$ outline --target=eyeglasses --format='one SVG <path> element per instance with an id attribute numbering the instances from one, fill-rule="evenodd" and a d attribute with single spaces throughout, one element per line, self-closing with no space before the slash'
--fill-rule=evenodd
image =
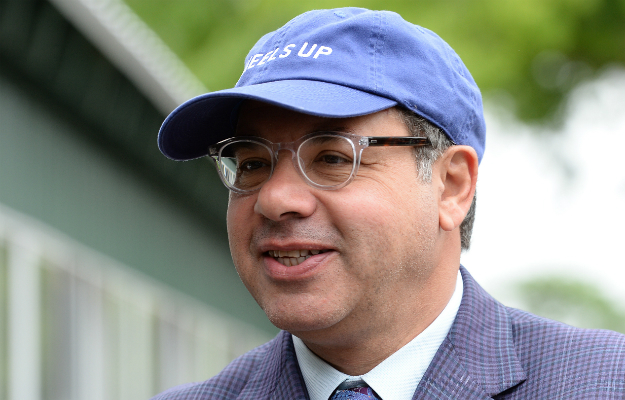
<path id="1" fill-rule="evenodd" d="M 278 160 L 278 152 L 282 150 L 291 151 L 294 166 L 309 185 L 318 189 L 331 190 L 342 188 L 352 181 L 359 167 L 362 151 L 369 146 L 426 146 L 431 144 L 428 138 L 422 137 L 365 137 L 345 132 L 314 132 L 292 142 L 274 143 L 259 137 L 238 137 L 227 139 L 209 147 L 208 154 L 215 163 L 222 181 L 230 190 L 239 193 L 249 193 L 259 190 L 271 177 Z"/>

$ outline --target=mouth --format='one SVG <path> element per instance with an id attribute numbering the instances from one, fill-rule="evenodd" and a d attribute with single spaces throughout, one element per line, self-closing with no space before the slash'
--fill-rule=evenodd
<path id="1" fill-rule="evenodd" d="M 281 264 L 287 266 L 287 267 L 296 266 L 300 264 L 309 258 L 315 255 L 329 251 L 327 250 L 311 250 L 305 249 L 303 250 L 282 251 L 276 250 L 270 250 L 264 254 L 268 256 L 273 258 Z"/>

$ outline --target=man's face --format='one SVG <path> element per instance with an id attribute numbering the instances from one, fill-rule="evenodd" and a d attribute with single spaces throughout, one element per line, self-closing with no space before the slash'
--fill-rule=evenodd
<path id="1" fill-rule="evenodd" d="M 350 184 L 339 190 L 322 190 L 311 187 L 300 176 L 293 165 L 290 151 L 281 151 L 272 178 L 257 192 L 245 195 L 231 193 L 227 221 L 232 257 L 241 279 L 274 325 L 303 338 L 319 340 L 357 335 L 370 335 L 387 324 L 398 324 L 402 314 L 410 304 L 412 314 L 419 311 L 413 305 L 428 301 L 422 296 L 433 277 L 440 249 L 437 192 L 435 185 L 423 183 L 418 176 L 414 149 L 410 147 L 372 147 L 364 150 L 358 174 Z M 314 131 L 343 131 L 365 136 L 408 136 L 409 132 L 394 109 L 360 117 L 340 119 L 320 118 L 257 102 L 246 102 L 240 111 L 236 135 L 259 136 L 274 142 L 289 142 Z M 295 252 L 289 256 L 309 257 L 295 266 L 286 266 L 274 257 L 274 252 Z"/>

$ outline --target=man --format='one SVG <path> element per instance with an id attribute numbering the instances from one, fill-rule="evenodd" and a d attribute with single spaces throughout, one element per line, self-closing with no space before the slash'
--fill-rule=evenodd
<path id="1" fill-rule="evenodd" d="M 180 106 L 163 122 L 158 145 L 166 156 L 180 161 L 210 155 L 230 193 L 227 221 L 232 257 L 240 277 L 273 324 L 283 330 L 274 340 L 242 356 L 211 380 L 170 389 L 155 399 L 330 399 L 450 399 L 625 398 L 625 337 L 614 332 L 581 330 L 502 306 L 482 290 L 460 263 L 460 250 L 468 248 L 474 212 L 478 164 L 484 152 L 485 130 L 480 91 L 458 56 L 434 33 L 404 21 L 398 14 L 351 8 L 307 12 L 259 40 L 246 59 L 245 70 L 235 88 L 200 96 Z"/>

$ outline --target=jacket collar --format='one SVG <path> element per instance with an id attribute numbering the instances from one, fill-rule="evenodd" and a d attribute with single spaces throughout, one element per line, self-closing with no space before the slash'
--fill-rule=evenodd
<path id="1" fill-rule="evenodd" d="M 274 339 L 267 343 L 266 350 L 259 360 L 260 366 L 256 368 L 253 376 L 251 376 L 243 391 L 240 394 L 237 399 L 242 400 L 278 399 L 301 400 L 309 400 L 305 385 L 297 360 L 291 336 L 287 331 L 281 331 Z"/>
<path id="2" fill-rule="evenodd" d="M 439 349 L 415 393 L 414 399 L 444 398 L 487 399 L 521 383 L 526 379 L 526 375 L 518 358 L 516 352 L 510 318 L 505 307 L 494 299 L 479 286 L 465 268 L 461 266 L 460 270 L 463 278 L 463 298 L 455 321 L 447 337 Z"/>

